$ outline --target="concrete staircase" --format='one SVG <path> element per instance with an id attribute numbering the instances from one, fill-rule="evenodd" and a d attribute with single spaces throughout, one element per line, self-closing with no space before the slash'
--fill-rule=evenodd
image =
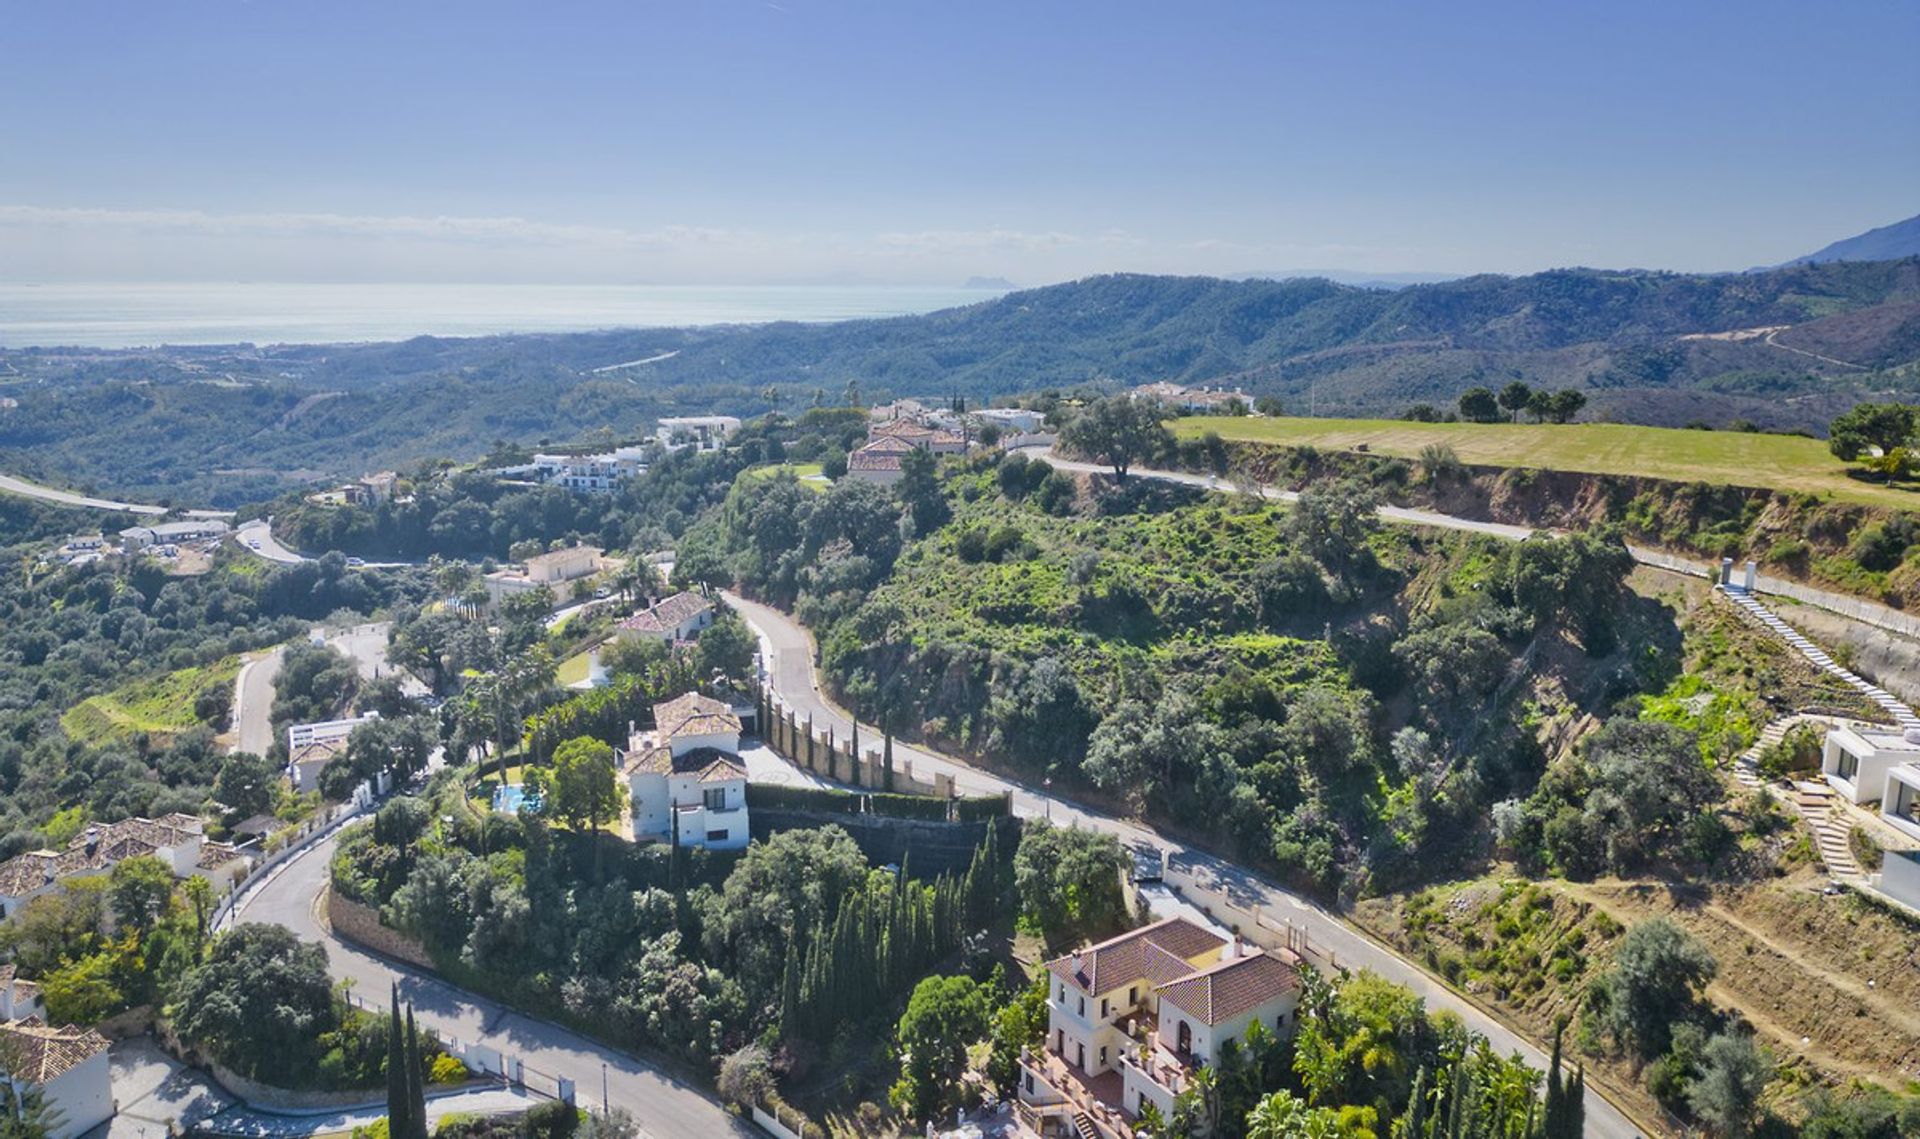
<path id="1" fill-rule="evenodd" d="M 1820 858 L 1833 878 L 1865 878 L 1865 872 L 1852 854 L 1850 840 L 1852 825 L 1831 789 L 1823 782 L 1796 782 L 1792 801 L 1812 831 Z"/>
<path id="2" fill-rule="evenodd" d="M 1909 706 L 1881 688 L 1840 665 L 1810 640 L 1792 628 L 1740 586 L 1723 584 L 1715 587 L 1738 607 L 1796 650 L 1817 667 L 1859 691 L 1882 710 L 1902 730 L 1913 728 L 1920 729 L 1920 717 Z"/>
<path id="3" fill-rule="evenodd" d="M 1102 1135 L 1097 1129 L 1091 1117 L 1083 1110 L 1076 1109 L 1072 1116 L 1077 1139 L 1102 1139 Z"/>

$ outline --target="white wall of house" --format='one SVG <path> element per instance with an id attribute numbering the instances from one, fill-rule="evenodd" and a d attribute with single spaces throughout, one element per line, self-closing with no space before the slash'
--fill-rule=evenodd
<path id="1" fill-rule="evenodd" d="M 1889 769 L 1882 785 L 1881 800 L 1881 814 L 1886 823 L 1913 839 L 1920 840 L 1920 764 L 1901 764 Z"/>
<path id="2" fill-rule="evenodd" d="M 711 748 L 731 754 L 737 753 L 739 749 L 739 732 L 721 732 L 699 735 L 684 735 L 675 737 L 671 744 L 672 755 L 682 756 L 693 750 L 701 748 Z"/>
<path id="3" fill-rule="evenodd" d="M 652 772 L 635 772 L 630 776 L 629 786 L 634 835 L 636 839 L 653 839 L 664 841 L 671 836 L 670 805 L 666 775 Z"/>
<path id="4" fill-rule="evenodd" d="M 1826 782 L 1850 802 L 1859 804 L 1880 798 L 1885 788 L 1889 771 L 1897 765 L 1920 760 L 1920 749 L 1900 738 L 1889 728 L 1886 733 L 1859 733 L 1847 728 L 1836 728 L 1828 733 L 1823 751 L 1822 770 Z"/>
<path id="5" fill-rule="evenodd" d="M 1889 850 L 1884 855 L 1879 885 L 1881 891 L 1894 899 L 1920 910 L 1920 852 L 1898 851 Z"/>
<path id="6" fill-rule="evenodd" d="M 51 1139 L 74 1139 L 114 1116 L 109 1053 L 102 1051 L 49 1082 L 43 1089 L 47 1105 L 59 1113 L 62 1122 L 51 1133 Z"/>

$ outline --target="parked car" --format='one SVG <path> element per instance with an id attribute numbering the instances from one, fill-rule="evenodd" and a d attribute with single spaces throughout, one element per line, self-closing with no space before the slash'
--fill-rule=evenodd
<path id="1" fill-rule="evenodd" d="M 346 560 L 346 566 L 353 568 L 364 567 L 366 563 L 363 558 L 350 556 Z"/>

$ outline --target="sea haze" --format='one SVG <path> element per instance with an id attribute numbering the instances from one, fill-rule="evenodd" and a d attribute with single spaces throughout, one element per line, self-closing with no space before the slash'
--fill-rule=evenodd
<path id="1" fill-rule="evenodd" d="M 974 303 L 1000 295 L 997 289 L 890 286 L 755 286 L 381 285 L 260 283 L 0 284 L 0 348 L 71 346 L 106 348 L 235 343 L 325 343 L 399 340 L 421 335 L 459 336 L 786 321 L 818 322 L 915 314 Z"/>

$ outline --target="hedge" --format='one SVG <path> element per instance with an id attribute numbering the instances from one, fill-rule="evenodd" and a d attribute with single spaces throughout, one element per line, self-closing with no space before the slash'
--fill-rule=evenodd
<path id="1" fill-rule="evenodd" d="M 944 821 L 948 819 L 948 801 L 944 799 L 889 793 L 874 793 L 868 796 L 870 813 L 881 816 L 910 819 Z"/>
<path id="2" fill-rule="evenodd" d="M 861 796 L 848 792 L 834 790 L 748 782 L 747 799 L 749 808 L 810 810 L 847 814 L 862 814 Z"/>
<path id="3" fill-rule="evenodd" d="M 989 796 L 965 797 L 954 800 L 954 817 L 960 822 L 974 822 L 1011 816 L 1011 798 L 1005 795 L 991 795 Z"/>

